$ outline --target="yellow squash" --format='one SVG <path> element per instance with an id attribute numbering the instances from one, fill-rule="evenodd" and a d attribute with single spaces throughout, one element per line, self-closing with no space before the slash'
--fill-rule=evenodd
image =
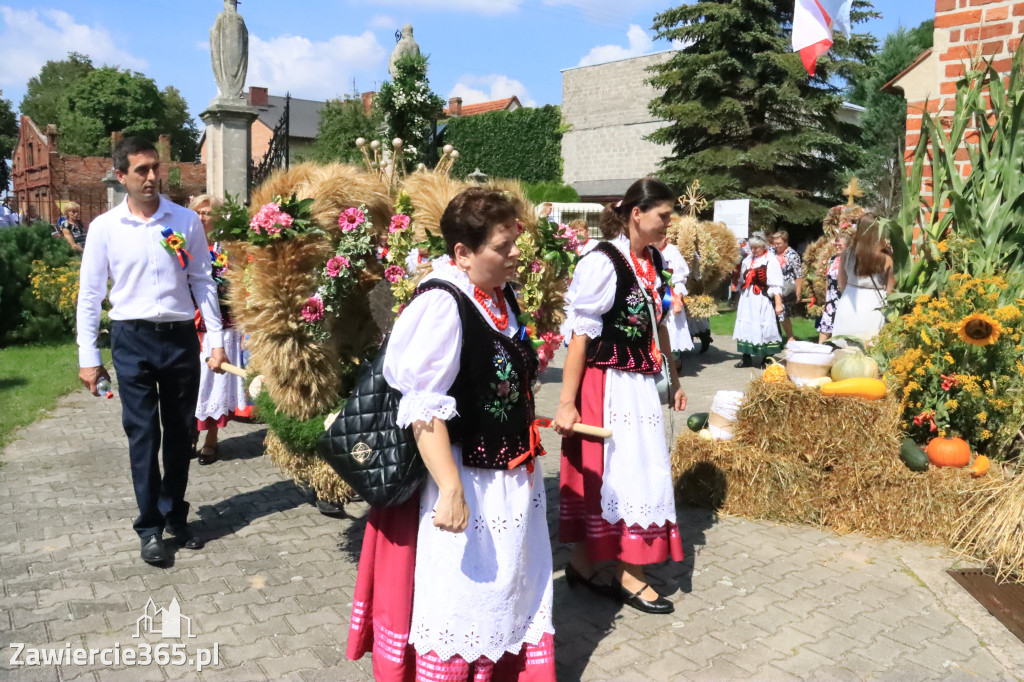
<path id="1" fill-rule="evenodd" d="M 822 395 L 849 396 L 859 397 L 868 400 L 879 400 L 885 397 L 887 388 L 885 383 L 879 379 L 865 378 L 850 378 L 825 384 L 821 387 Z"/>

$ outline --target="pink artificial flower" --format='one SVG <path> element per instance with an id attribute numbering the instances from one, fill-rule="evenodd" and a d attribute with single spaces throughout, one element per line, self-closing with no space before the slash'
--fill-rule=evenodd
<path id="1" fill-rule="evenodd" d="M 249 226 L 258 234 L 279 234 L 283 228 L 287 228 L 292 225 L 293 219 L 290 215 L 282 211 L 279 204 L 274 202 L 263 205 L 251 221 Z"/>
<path id="2" fill-rule="evenodd" d="M 544 268 L 541 262 L 537 260 L 533 260 L 530 266 L 531 273 L 539 273 Z"/>
<path id="3" fill-rule="evenodd" d="M 389 232 L 394 233 L 408 228 L 410 221 L 409 215 L 401 214 L 396 214 L 391 220 L 389 227 Z"/>
<path id="4" fill-rule="evenodd" d="M 339 217 L 339 225 L 343 232 L 348 232 L 362 225 L 365 221 L 365 214 L 357 208 L 353 207 L 345 210 Z"/>
<path id="5" fill-rule="evenodd" d="M 329 259 L 326 264 L 325 269 L 328 276 L 333 278 L 337 277 L 341 274 L 342 270 L 349 267 L 350 263 L 349 259 L 343 256 L 336 256 Z"/>
<path id="6" fill-rule="evenodd" d="M 385 269 L 385 278 L 390 282 L 395 283 L 401 280 L 406 275 L 406 271 L 400 265 L 392 265 Z"/>
<path id="7" fill-rule="evenodd" d="M 302 315 L 306 322 L 312 323 L 322 320 L 324 316 L 324 307 L 322 299 L 315 294 L 309 298 L 302 309 Z"/>

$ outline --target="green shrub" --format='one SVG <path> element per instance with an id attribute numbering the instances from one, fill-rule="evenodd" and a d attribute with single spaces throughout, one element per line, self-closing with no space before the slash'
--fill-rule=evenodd
<path id="1" fill-rule="evenodd" d="M 478 168 L 489 176 L 499 178 L 511 178 L 529 182 L 562 182 L 561 141 L 563 130 L 559 106 L 548 105 L 538 108 L 521 108 L 511 112 L 505 111 L 449 119 L 444 134 L 445 143 L 455 146 L 460 155 L 453 168 L 453 174 L 458 177 L 464 177 Z"/>
<path id="2" fill-rule="evenodd" d="M 548 181 L 550 182 L 523 182 L 523 188 L 529 200 L 535 204 L 539 204 L 545 202 L 553 202 L 572 203 L 579 202 L 579 196 L 576 190 L 569 185 L 565 185 L 560 182 Z"/>
<path id="3" fill-rule="evenodd" d="M 44 342 L 67 338 L 69 333 L 65 319 L 58 310 L 37 300 L 32 294 L 31 275 L 33 261 L 42 261 L 46 266 L 54 268 L 64 267 L 76 259 L 70 245 L 63 239 L 52 236 L 53 227 L 44 222 L 37 222 L 31 225 L 21 225 L 0 229 L 0 346 L 18 342 Z"/>

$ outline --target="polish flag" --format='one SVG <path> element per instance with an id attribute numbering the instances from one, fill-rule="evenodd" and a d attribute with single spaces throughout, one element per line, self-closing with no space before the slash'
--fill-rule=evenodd
<path id="1" fill-rule="evenodd" d="M 850 33 L 850 11 L 853 0 L 795 0 L 792 34 L 793 50 L 799 52 L 804 65 L 810 75 L 814 75 L 817 58 L 828 52 L 833 43 L 833 31 L 838 30 L 849 39 Z"/>

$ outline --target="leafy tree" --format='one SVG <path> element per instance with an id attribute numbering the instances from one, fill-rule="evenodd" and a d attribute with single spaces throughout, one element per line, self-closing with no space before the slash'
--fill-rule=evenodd
<path id="1" fill-rule="evenodd" d="M 4 99 L 0 89 L 0 191 L 6 190 L 10 178 L 7 162 L 12 156 L 12 152 L 17 143 L 18 137 L 18 122 L 12 108 L 10 100 Z"/>
<path id="2" fill-rule="evenodd" d="M 164 109 L 163 120 L 158 133 L 168 133 L 171 137 L 171 153 L 173 159 L 181 161 L 197 161 L 199 156 L 199 148 L 198 144 L 199 134 L 195 121 L 189 113 L 187 103 L 178 89 L 173 86 L 166 86 L 160 94 Z"/>
<path id="3" fill-rule="evenodd" d="M 362 99 L 356 94 L 340 99 L 333 99 L 326 102 L 321 110 L 318 131 L 311 153 L 311 159 L 320 162 L 341 162 L 360 163 L 363 157 L 355 142 L 360 137 L 368 139 L 376 138 L 380 133 L 383 121 L 382 113 L 378 107 L 374 107 L 367 115 Z"/>
<path id="4" fill-rule="evenodd" d="M 19 108 L 22 114 L 28 116 L 42 128 L 51 123 L 59 123 L 60 114 L 66 106 L 68 89 L 75 83 L 89 75 L 94 69 L 91 58 L 76 52 L 70 52 L 66 59 L 46 61 L 39 74 L 29 80 L 26 91 Z"/>
<path id="5" fill-rule="evenodd" d="M 845 173 L 859 163 L 858 127 L 839 121 L 842 80 L 855 77 L 876 45 L 873 36 L 855 33 L 849 41 L 837 34 L 831 53 L 819 59 L 815 75 L 809 78 L 798 54 L 791 51 L 792 0 L 699 0 L 664 11 L 653 20 L 658 38 L 686 45 L 663 63 L 652 68 L 651 83 L 664 93 L 650 103 L 650 111 L 668 124 L 651 135 L 650 139 L 671 146 L 671 155 L 662 162 L 662 176 L 678 189 L 698 178 L 708 199 L 750 198 L 752 223 L 759 229 L 819 223 L 828 205 L 838 200 Z M 854 0 L 851 18 L 855 24 L 875 15 L 869 0 Z"/>
<path id="6" fill-rule="evenodd" d="M 876 207 L 886 216 L 893 216 L 900 209 L 905 171 L 903 158 L 905 148 L 906 100 L 900 95 L 882 91 L 883 85 L 909 66 L 920 53 L 932 46 L 934 20 L 927 20 L 916 28 L 908 30 L 902 27 L 887 36 L 880 50 L 868 61 L 864 70 L 852 80 L 849 96 L 850 100 L 865 107 L 862 121 L 864 160 L 856 172 L 866 193 L 866 203 Z"/>
<path id="7" fill-rule="evenodd" d="M 387 131 L 387 139 L 400 138 L 405 142 L 405 159 L 413 161 L 425 160 L 428 156 L 426 146 L 432 132 L 433 124 L 443 109 L 444 101 L 430 90 L 427 74 L 427 58 L 420 55 L 407 55 L 396 61 L 396 74 L 394 81 L 382 83 L 375 102 L 382 112 Z"/>

